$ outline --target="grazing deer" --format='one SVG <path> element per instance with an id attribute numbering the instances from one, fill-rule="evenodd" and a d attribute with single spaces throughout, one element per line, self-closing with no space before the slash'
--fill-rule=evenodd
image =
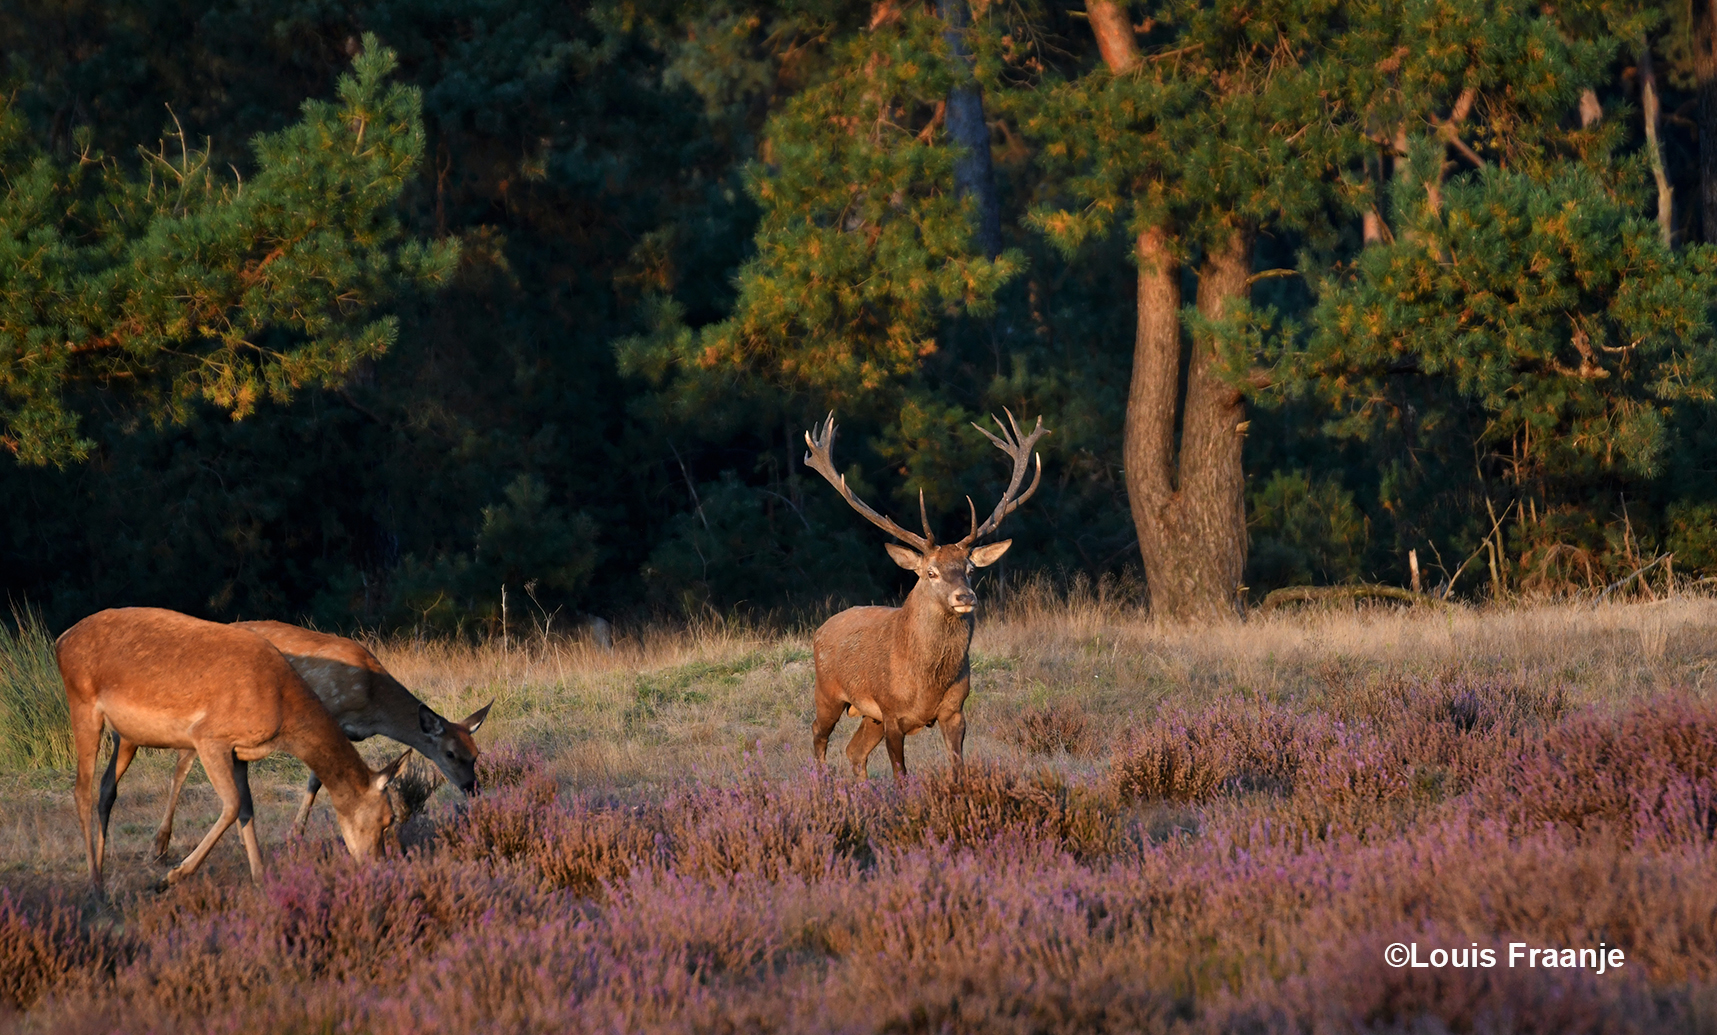
<path id="1" fill-rule="evenodd" d="M 478 792 L 474 765 L 479 752 L 472 737 L 492 707 L 492 701 L 457 724 L 432 711 L 386 671 L 370 651 L 352 640 L 275 621 L 235 622 L 236 627 L 252 632 L 272 643 L 305 682 L 350 740 L 360 741 L 378 733 L 417 750 L 436 765 L 453 785 L 470 797 Z M 177 800 L 197 752 L 181 751 L 163 819 L 155 839 L 156 856 L 165 857 L 168 852 Z M 302 834 L 322 782 L 313 772 L 293 824 L 294 836 Z"/>
<path id="2" fill-rule="evenodd" d="M 914 549 L 888 544 L 884 547 L 898 565 L 919 575 L 902 607 L 853 607 L 824 622 L 814 635 L 815 707 L 813 750 L 816 762 L 823 763 L 829 738 L 843 712 L 864 718 L 845 750 L 856 774 L 864 776 L 869 755 L 884 741 L 897 779 L 905 774 L 904 737 L 939 724 L 956 765 L 963 764 L 964 706 L 970 687 L 969 650 L 977 598 L 969 582 L 973 570 L 994 564 L 1010 547 L 1011 539 L 974 548 L 975 541 L 994 532 L 1005 517 L 1034 494 L 1041 478 L 1041 457 L 1036 457 L 1036 473 L 1028 489 L 1020 492 L 1037 440 L 1046 432 L 1039 417 L 1032 434 L 1023 437 L 1011 413 L 1000 438 L 973 424 L 1013 461 L 1011 481 L 991 516 L 980 526 L 968 496 L 972 531 L 955 544 L 935 545 L 920 492 L 921 536 L 910 533 L 860 501 L 837 472 L 831 457 L 835 428 L 832 412 L 816 436 L 808 432 L 805 464 L 820 473 L 861 516 Z"/>
<path id="3" fill-rule="evenodd" d="M 195 849 L 165 877 L 169 886 L 193 873 L 235 819 L 239 824 L 253 879 L 260 879 L 263 864 L 248 783 L 248 764 L 282 749 L 304 761 L 330 789 L 343 837 L 352 855 L 363 859 L 375 854 L 396 819 L 385 788 L 407 756 L 378 772 L 371 771 L 305 683 L 271 644 L 249 631 L 151 607 L 102 611 L 79 622 L 57 639 L 56 654 L 66 693 L 77 758 L 75 799 L 84 834 L 92 884 L 100 892 L 108 822 L 120 780 L 140 746 L 194 751 L 222 802 L 221 816 Z M 111 727 L 114 748 L 92 817 L 94 766 L 104 724 Z"/>

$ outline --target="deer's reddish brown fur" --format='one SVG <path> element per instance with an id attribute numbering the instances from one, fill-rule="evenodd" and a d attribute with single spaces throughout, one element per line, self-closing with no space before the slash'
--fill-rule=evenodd
<path id="1" fill-rule="evenodd" d="M 170 885 L 194 872 L 229 826 L 238 821 L 253 878 L 260 877 L 263 864 L 248 785 L 248 764 L 281 749 L 303 760 L 329 789 L 344 840 L 354 857 L 375 855 L 395 819 L 385 788 L 406 756 L 379 773 L 371 771 L 309 688 L 274 647 L 253 632 L 152 607 L 101 611 L 72 626 L 56 643 L 57 660 L 65 687 L 77 756 L 76 803 L 84 834 L 92 885 L 101 889 L 107 826 L 119 781 L 140 746 L 194 750 L 222 802 L 221 816 L 193 851 L 165 878 Z M 114 752 L 101 784 L 100 803 L 92 802 L 96 756 L 104 725 L 113 730 Z"/>
<path id="2" fill-rule="evenodd" d="M 955 544 L 936 545 L 919 495 L 923 536 L 910 533 L 858 500 L 835 469 L 831 451 L 835 431 L 832 414 L 815 437 L 808 433 L 806 464 L 821 473 L 861 515 L 914 549 L 888 544 L 884 547 L 897 564 L 918 574 L 918 581 L 901 607 L 854 607 L 838 614 L 819 627 L 813 639 L 816 714 L 813 729 L 813 754 L 818 763 L 825 761 L 828 739 L 843 713 L 860 716 L 862 721 L 845 751 L 856 774 L 864 775 L 868 758 L 879 743 L 885 743 L 897 779 L 905 774 L 904 737 L 938 725 L 956 764 L 963 763 L 964 703 L 970 691 L 969 651 L 977 599 L 969 580 L 975 569 L 995 563 L 1011 545 L 1011 540 L 975 547 L 975 541 L 995 531 L 1004 518 L 1034 493 L 1041 477 L 1041 457 L 1031 486 L 1020 492 L 1037 440 L 1045 433 L 1040 418 L 1030 436 L 1022 436 L 1011 414 L 1000 438 L 981 428 L 977 429 L 1013 459 L 1012 479 L 991 517 L 980 526 L 972 509 L 972 532 Z"/>
<path id="3" fill-rule="evenodd" d="M 234 625 L 265 638 L 280 652 L 325 707 L 348 738 L 356 742 L 380 734 L 417 750 L 436 765 L 451 783 L 469 796 L 478 791 L 474 765 L 479 752 L 473 736 L 491 708 L 493 701 L 456 724 L 438 715 L 395 679 L 365 647 L 350 639 L 275 621 L 238 622 Z M 177 800 L 196 753 L 187 749 L 180 754 L 164 817 L 155 839 L 156 856 L 167 856 Z M 295 835 L 303 832 L 322 781 L 313 773 L 292 826 Z"/>

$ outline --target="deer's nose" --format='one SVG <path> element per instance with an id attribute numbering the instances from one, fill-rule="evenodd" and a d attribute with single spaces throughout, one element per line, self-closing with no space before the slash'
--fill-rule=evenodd
<path id="1" fill-rule="evenodd" d="M 968 588 L 960 588 L 951 593 L 949 600 L 951 608 L 958 612 L 967 612 L 975 608 L 976 598 L 975 592 Z"/>

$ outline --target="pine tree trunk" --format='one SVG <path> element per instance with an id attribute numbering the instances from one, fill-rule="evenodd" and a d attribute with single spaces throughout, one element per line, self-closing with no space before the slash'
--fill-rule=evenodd
<path id="1" fill-rule="evenodd" d="M 1153 613 L 1168 618 L 1207 618 L 1233 614 L 1245 563 L 1246 543 L 1243 503 L 1242 437 L 1237 426 L 1245 419 L 1241 394 L 1220 378 L 1218 358 L 1207 344 L 1195 348 L 1188 374 L 1178 452 L 1175 416 L 1180 390 L 1180 273 L 1167 229 L 1153 226 L 1137 236 L 1138 284 L 1135 350 L 1124 432 L 1123 458 L 1130 509 L 1137 532 Z M 1238 232 L 1205 258 L 1197 302 L 1204 314 L 1219 317 L 1248 292 L 1252 236 Z M 1117 74 L 1131 70 L 1141 60 L 1126 13 L 1110 0 L 1087 0 L 1087 15 L 1107 66 Z"/>
<path id="2" fill-rule="evenodd" d="M 1153 614 L 1174 618 L 1211 618 L 1233 614 L 1246 557 L 1242 461 L 1244 406 L 1241 394 L 1220 376 L 1218 355 L 1208 342 L 1195 346 L 1188 373 L 1177 462 L 1175 420 L 1180 354 L 1178 271 L 1164 233 L 1155 227 L 1138 237 L 1138 314 L 1134 362 L 1126 421 L 1124 453 L 1130 507 L 1138 534 Z M 1197 302 L 1204 315 L 1219 319 L 1249 290 L 1251 235 L 1235 232 L 1222 247 L 1208 254 L 1201 268 Z"/>
<path id="3" fill-rule="evenodd" d="M 981 88 L 974 80 L 950 89 L 946 104 L 946 127 L 950 138 L 965 151 L 955 164 L 954 177 L 957 197 L 974 197 L 978 217 L 977 240 L 987 258 L 995 258 L 1001 250 L 999 202 L 993 171 L 990 133 L 985 115 Z M 970 67 L 973 59 L 962 34 L 969 24 L 968 0 L 940 0 L 939 11 L 947 27 L 944 35 L 955 56 Z"/>
<path id="4" fill-rule="evenodd" d="M 1704 241 L 1717 244 L 1717 0 L 1693 0 L 1693 25 L 1694 61 L 1697 85 L 1700 175 L 1700 203 Z"/>

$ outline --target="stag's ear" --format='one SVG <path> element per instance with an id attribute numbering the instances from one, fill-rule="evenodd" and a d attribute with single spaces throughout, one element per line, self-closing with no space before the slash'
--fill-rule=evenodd
<path id="1" fill-rule="evenodd" d="M 407 749 L 391 763 L 377 773 L 374 784 L 377 790 L 382 790 L 393 780 L 398 776 L 411 753 L 411 749 Z"/>
<path id="2" fill-rule="evenodd" d="M 468 716 L 460 724 L 469 733 L 475 733 L 482 724 L 493 705 L 494 701 L 490 702 Z"/>
<path id="3" fill-rule="evenodd" d="M 979 547 L 973 550 L 970 555 L 971 563 L 976 567 L 986 567 L 994 563 L 1002 557 L 1011 546 L 1011 539 Z"/>
<path id="4" fill-rule="evenodd" d="M 916 572 L 922 572 L 924 561 L 923 555 L 917 551 L 891 543 L 885 545 L 885 549 L 899 567 Z"/>
<path id="5" fill-rule="evenodd" d="M 445 732 L 445 724 L 439 715 L 434 712 L 425 705 L 420 704 L 418 715 L 420 728 L 425 735 L 432 737 L 441 737 Z"/>

